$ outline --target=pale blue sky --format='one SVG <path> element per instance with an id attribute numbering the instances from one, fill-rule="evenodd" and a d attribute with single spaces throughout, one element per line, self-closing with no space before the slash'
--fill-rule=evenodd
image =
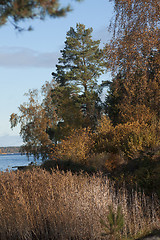
<path id="1" fill-rule="evenodd" d="M 33 22 L 26 22 L 26 26 L 31 24 L 35 30 L 31 32 L 25 31 L 21 33 L 15 31 L 12 25 L 8 24 L 0 28 L 0 105 L 0 111 L 1 115 L 0 124 L 0 146 L 17 145 L 21 144 L 23 142 L 18 138 L 19 130 L 18 126 L 12 131 L 10 128 L 9 117 L 12 112 L 18 113 L 18 106 L 25 101 L 24 93 L 31 89 L 36 88 L 40 89 L 45 82 L 52 80 L 51 72 L 53 71 L 61 50 L 64 46 L 64 42 L 66 37 L 66 33 L 70 27 L 75 27 L 77 23 L 83 23 L 87 27 L 93 27 L 93 39 L 101 39 L 101 43 L 104 44 L 109 40 L 110 35 L 106 29 L 113 14 L 113 9 L 109 0 L 85 0 L 80 3 L 77 3 L 72 0 L 63 0 L 62 3 L 70 3 L 73 8 L 73 12 L 68 13 L 66 17 L 55 19 L 47 19 L 44 21 L 37 20 Z"/>

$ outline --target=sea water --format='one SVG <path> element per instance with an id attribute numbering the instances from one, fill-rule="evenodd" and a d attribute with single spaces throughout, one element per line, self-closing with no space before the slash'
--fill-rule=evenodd
<path id="1" fill-rule="evenodd" d="M 34 158 L 32 154 L 29 158 L 28 160 L 28 157 L 26 155 L 22 155 L 18 153 L 16 154 L 0 154 L 0 171 L 6 171 L 7 168 L 9 171 L 18 169 L 15 167 L 18 166 L 26 166 L 30 164 L 32 162 L 34 162 Z M 38 161 L 37 159 L 37 164 L 40 164 L 42 162 L 40 158 Z"/>

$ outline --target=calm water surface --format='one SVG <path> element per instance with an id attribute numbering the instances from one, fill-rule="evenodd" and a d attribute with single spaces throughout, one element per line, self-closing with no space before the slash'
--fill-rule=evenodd
<path id="1" fill-rule="evenodd" d="M 18 166 L 26 166 L 32 162 L 34 162 L 34 157 L 32 156 L 29 157 L 29 161 L 26 155 L 16 154 L 6 154 L 4 155 L 0 155 L 0 171 L 5 171 L 7 169 L 11 170 L 15 170 L 18 168 L 13 168 L 11 167 Z M 40 164 L 41 162 L 41 160 L 39 160 L 38 159 L 37 164 Z"/>

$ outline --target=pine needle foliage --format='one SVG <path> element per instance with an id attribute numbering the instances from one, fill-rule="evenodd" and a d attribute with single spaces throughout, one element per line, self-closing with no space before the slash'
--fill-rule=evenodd
<path id="1" fill-rule="evenodd" d="M 70 10 L 71 12 L 71 8 L 68 3 L 67 6 L 61 6 L 59 0 L 8 0 L 0 0 L 0 27 L 8 22 L 9 22 L 14 26 L 16 30 L 21 31 L 25 29 L 19 26 L 19 22 L 30 19 L 35 19 L 40 18 L 38 19 L 44 20 L 47 16 L 52 17 L 52 18 L 65 16 Z M 27 30 L 32 30 L 32 26 L 29 26 Z M 79 1 L 81 0 L 77 0 L 75 1 Z"/>
<path id="2" fill-rule="evenodd" d="M 56 66 L 56 71 L 52 73 L 53 76 L 57 84 L 57 88 L 53 89 L 53 101 L 58 107 L 58 113 L 62 119 L 62 123 L 64 130 L 66 125 L 72 126 L 70 128 L 85 127 L 89 127 L 94 128 L 100 115 L 102 104 L 99 96 L 100 90 L 100 85 L 98 82 L 99 77 L 103 74 L 106 67 L 105 66 L 103 50 L 99 48 L 100 40 L 93 40 L 92 37 L 93 28 L 86 28 L 84 24 L 77 24 L 75 30 L 72 26 L 66 35 L 65 47 L 61 52 L 61 56 L 58 60 L 58 64 Z"/>
<path id="3" fill-rule="evenodd" d="M 104 227 L 105 233 L 102 233 L 102 236 L 110 235 L 112 238 L 113 239 L 119 239 L 118 235 L 120 230 L 123 228 L 124 224 L 124 218 L 122 213 L 122 209 L 120 205 L 118 205 L 117 210 L 117 212 L 114 212 L 113 208 L 114 207 L 110 205 L 109 208 L 109 212 L 107 216 L 108 224 L 106 224 L 106 223 L 101 217 L 100 222 L 103 227 Z"/>

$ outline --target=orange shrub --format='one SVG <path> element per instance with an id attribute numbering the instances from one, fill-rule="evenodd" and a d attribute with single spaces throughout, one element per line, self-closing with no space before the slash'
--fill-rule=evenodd
<path id="1" fill-rule="evenodd" d="M 100 169 L 107 168 L 109 171 L 114 169 L 125 161 L 128 161 L 129 158 L 133 158 L 138 157 L 139 153 L 158 146 L 160 143 L 160 124 L 154 119 L 150 124 L 143 121 L 139 122 L 138 120 L 133 122 L 128 122 L 123 124 L 119 124 L 114 127 L 110 120 L 107 116 L 103 116 L 99 122 L 96 130 L 93 134 L 89 128 L 80 129 L 71 131 L 71 135 L 63 140 L 56 146 L 53 155 L 60 159 L 65 160 L 70 160 L 77 163 L 86 164 L 90 166 L 94 166 L 96 169 Z"/>
<path id="2" fill-rule="evenodd" d="M 113 137 L 113 132 L 114 128 L 112 124 L 110 119 L 106 116 L 104 114 L 101 118 L 101 119 L 98 124 L 96 131 L 94 135 L 95 139 L 95 151 L 99 153 L 107 151 L 107 152 L 110 151 L 109 146 L 111 141 Z"/>
<path id="3" fill-rule="evenodd" d="M 104 151 L 113 153 L 117 154 L 118 153 L 123 153 L 127 158 L 130 157 L 135 157 L 135 154 L 139 153 L 140 151 L 144 151 L 147 149 L 151 149 L 158 146 L 160 143 L 160 122 L 159 122 L 154 119 L 153 120 L 150 124 L 143 121 L 139 122 L 138 120 L 133 122 L 128 122 L 123 124 L 119 124 L 114 127 L 108 117 L 104 116 L 103 116 L 100 121 L 97 128 L 95 136 L 95 140 L 96 144 L 95 146 L 96 152 L 104 152 Z"/>
<path id="4" fill-rule="evenodd" d="M 61 143 L 56 146 L 55 151 L 54 153 L 56 157 L 65 160 L 72 160 L 73 162 L 86 163 L 86 160 L 89 156 L 91 152 L 94 145 L 93 134 L 92 134 L 90 129 L 82 128 L 84 129 L 72 130 L 72 131 L 70 136 L 61 141 Z"/>
<path id="5" fill-rule="evenodd" d="M 148 149 L 152 149 L 160 144 L 159 132 L 158 125 L 154 122 L 150 124 L 150 125 L 144 122 L 142 122 L 136 121 L 131 123 L 129 122 L 124 124 L 120 124 L 115 127 L 114 131 L 113 144 L 115 144 L 120 150 L 124 152 L 127 157 L 135 157 L 135 154 L 139 153 L 140 151 L 144 151 Z"/>

